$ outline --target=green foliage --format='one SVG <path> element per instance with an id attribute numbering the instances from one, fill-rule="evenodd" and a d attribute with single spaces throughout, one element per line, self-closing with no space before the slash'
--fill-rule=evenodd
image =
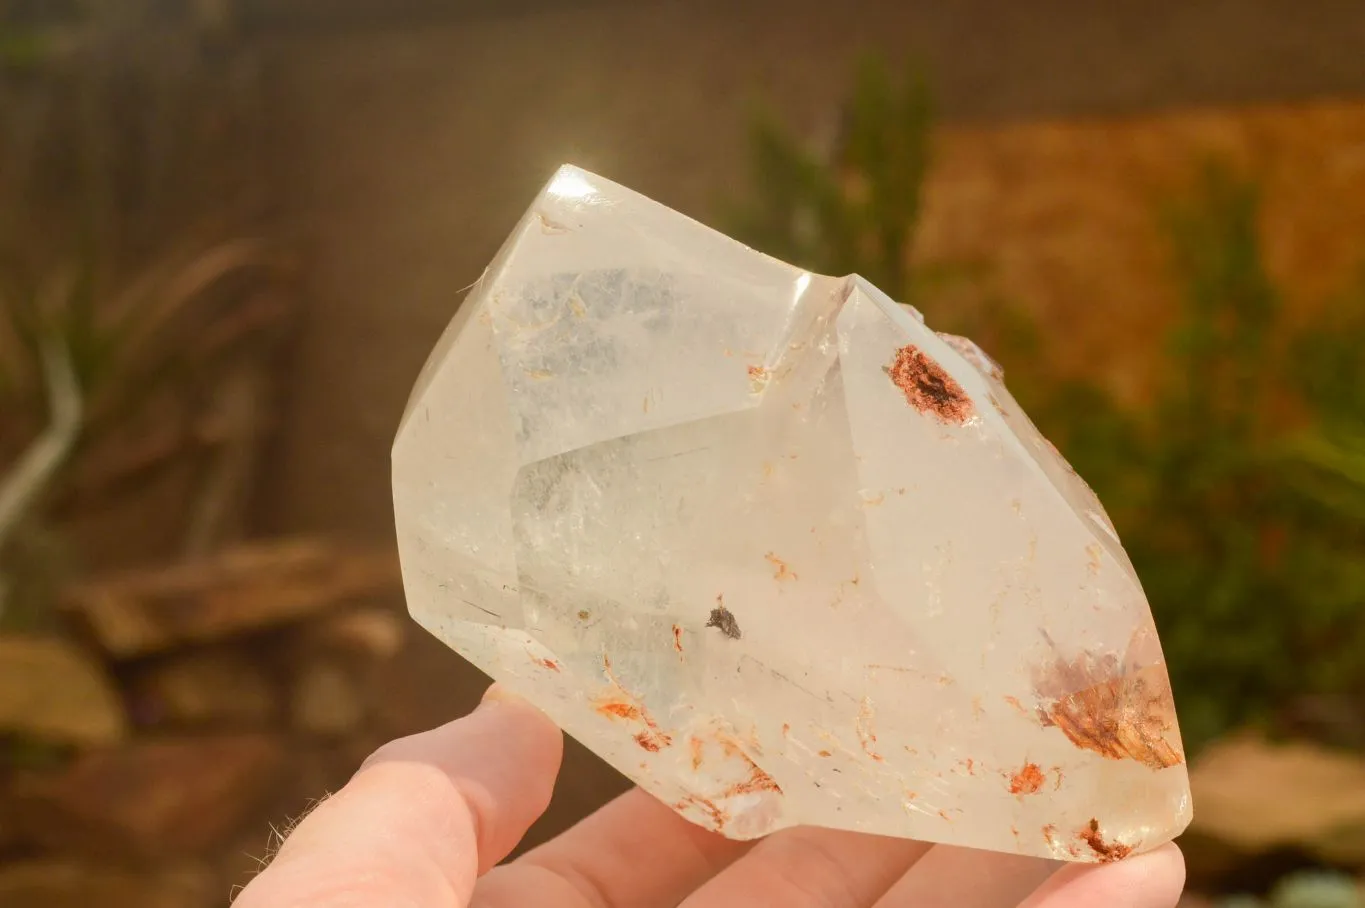
<path id="1" fill-rule="evenodd" d="M 1240 722 L 1273 722 L 1306 697 L 1348 700 L 1365 685 L 1365 513 L 1358 509 L 1365 415 L 1359 383 L 1365 374 L 1347 351 L 1365 348 L 1365 324 L 1351 294 L 1327 304 L 1320 325 L 1296 333 L 1282 309 L 1283 295 L 1266 272 L 1258 234 L 1259 202 L 1256 187 L 1212 163 L 1203 169 L 1193 194 L 1164 213 L 1182 302 L 1150 410 L 1129 413 L 1131 448 L 1083 443 L 1089 430 L 1062 422 L 1045 425 L 1084 475 L 1126 451 L 1131 479 L 1126 484 L 1095 470 L 1097 491 L 1114 506 L 1116 522 L 1142 578 L 1160 627 L 1187 735 L 1194 745 Z M 1353 738 L 1358 728 L 1329 730 Z"/>
<path id="2" fill-rule="evenodd" d="M 23 71 L 36 68 L 48 59 L 52 53 L 52 42 L 49 36 L 41 32 L 0 27 L 0 67 Z"/>
<path id="3" fill-rule="evenodd" d="M 89 494 L 93 474 L 106 483 L 127 479 L 127 470 L 99 470 L 101 454 L 137 443 L 154 427 L 173 440 L 202 436 L 205 410 L 211 410 L 216 391 L 229 375 L 266 349 L 282 322 L 281 300 L 259 292 L 278 264 L 260 243 L 241 239 L 170 255 L 110 288 L 100 277 L 93 257 L 37 281 L 11 280 L 0 294 L 0 540 L 0 625 L 25 624 L 43 609 L 34 607 L 53 588 L 55 569 L 65 563 L 51 512 L 82 485 Z"/>
<path id="4" fill-rule="evenodd" d="M 1221 908 L 1365 908 L 1365 898 L 1356 882 L 1349 876 L 1341 873 L 1318 871 L 1303 871 L 1290 875 L 1279 881 L 1264 899 L 1246 895 L 1231 896 L 1218 903 Z"/>
<path id="5" fill-rule="evenodd" d="M 832 165 L 800 145 L 770 113 L 757 116 L 752 135 L 753 199 L 732 215 L 737 238 L 762 240 L 764 252 L 824 273 L 839 274 L 858 272 L 897 299 L 910 302 L 915 294 L 907 255 L 919 218 L 922 188 L 929 161 L 930 104 L 926 83 L 916 72 L 899 81 L 879 59 L 868 58 L 859 69 L 856 89 L 845 113 L 837 156 Z"/>
<path id="6" fill-rule="evenodd" d="M 0 296 L 0 411 L 7 415 L 0 425 L 0 450 L 4 450 L 7 432 L 27 435 L 43 423 L 50 408 L 43 378 L 44 351 L 58 350 L 69 359 L 81 398 L 88 402 L 85 423 L 97 432 L 132 419 L 172 383 L 182 393 L 195 393 L 190 384 L 212 381 L 216 364 L 259 326 L 263 312 L 242 311 L 240 293 L 220 291 L 245 272 L 263 272 L 273 267 L 273 259 L 258 241 L 238 240 L 171 253 L 113 287 L 104 286 L 93 257 L 80 258 L 74 266 L 32 281 L 13 280 Z"/>
<path id="7" fill-rule="evenodd" d="M 924 81 L 915 74 L 898 84 L 883 66 L 866 64 L 846 109 L 846 135 L 827 161 L 809 152 L 765 116 L 754 137 L 754 193 L 733 224 L 738 236 L 760 249 L 824 273 L 860 273 L 902 301 L 918 306 L 938 328 L 971 335 L 1003 363 L 1013 393 L 1103 499 L 1144 582 L 1162 636 L 1188 744 L 1194 747 L 1237 724 L 1280 721 L 1306 700 L 1348 705 L 1365 687 L 1365 355 L 1365 280 L 1324 304 L 1314 325 L 1296 330 L 1284 310 L 1285 293 L 1266 272 L 1258 231 L 1260 204 L 1256 186 L 1216 163 L 1205 164 L 1192 191 L 1159 214 L 1182 304 L 1164 351 L 1152 365 L 1157 387 L 1144 407 L 1120 407 L 1098 382 L 1060 379 L 1045 368 L 1048 350 L 1031 320 L 991 290 L 984 267 L 928 271 L 909 267 L 928 157 L 930 123 Z M 1354 728 L 1316 729 L 1350 743 L 1365 743 L 1357 718 Z M 964 282 L 976 288 L 965 296 L 951 290 Z"/>
<path id="8" fill-rule="evenodd" d="M 74 562 L 63 543 L 66 518 L 97 509 L 171 471 L 198 487 L 186 497 L 182 541 L 186 551 L 200 552 L 222 534 L 230 502 L 247 475 L 248 447 L 262 418 L 266 365 L 292 306 L 282 287 L 282 258 L 255 239 L 230 239 L 253 217 L 249 141 L 228 142 L 244 119 L 246 82 L 227 77 L 233 62 L 209 41 L 212 23 L 139 0 L 120 2 L 12 3 L 0 0 L 0 625 L 29 624 Z M 202 13 L 221 4 L 194 5 Z"/>

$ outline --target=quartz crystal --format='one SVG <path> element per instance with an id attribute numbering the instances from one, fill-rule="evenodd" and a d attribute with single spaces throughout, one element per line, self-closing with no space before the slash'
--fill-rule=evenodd
<path id="1" fill-rule="evenodd" d="M 1100 502 L 1009 396 L 999 368 L 969 340 L 934 333 L 917 313 L 858 277 L 820 277 L 758 253 L 630 190 L 570 166 L 546 185 L 444 333 L 417 381 L 393 448 L 393 485 L 404 580 L 412 616 L 472 663 L 533 702 L 606 761 L 691 821 L 743 840 L 801 823 L 1075 861 L 1110 861 L 1152 848 L 1179 834 L 1191 817 L 1187 774 L 1165 666 L 1143 590 Z"/>

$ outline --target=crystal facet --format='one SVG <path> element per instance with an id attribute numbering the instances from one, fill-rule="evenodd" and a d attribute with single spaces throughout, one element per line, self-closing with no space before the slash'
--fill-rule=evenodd
<path id="1" fill-rule="evenodd" d="M 529 699 L 616 768 L 692 821 L 740 839 L 803 823 L 1075 861 L 1108 861 L 1153 848 L 1180 833 L 1191 817 L 1187 775 L 1162 653 L 1140 584 L 1099 501 L 1010 398 L 998 367 L 969 340 L 940 335 L 861 278 L 817 276 L 757 253 L 655 202 L 578 168 L 563 167 L 541 193 L 445 332 L 418 379 L 392 451 L 397 530 L 410 609 L 416 620 L 480 668 Z"/>

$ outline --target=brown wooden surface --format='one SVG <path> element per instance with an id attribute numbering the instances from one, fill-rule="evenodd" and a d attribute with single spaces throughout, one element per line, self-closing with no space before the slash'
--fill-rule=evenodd
<path id="1" fill-rule="evenodd" d="M 245 545 L 177 565 L 127 571 L 108 578 L 97 578 L 70 590 L 64 604 L 87 624 L 100 646 L 116 658 L 137 657 L 190 643 L 216 640 L 296 620 L 358 602 L 393 599 L 402 587 L 396 558 L 387 553 L 346 551 L 312 540 L 286 540 Z"/>

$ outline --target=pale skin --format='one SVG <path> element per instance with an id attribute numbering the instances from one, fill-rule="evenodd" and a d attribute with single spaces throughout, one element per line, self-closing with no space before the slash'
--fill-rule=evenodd
<path id="1" fill-rule="evenodd" d="M 466 908 L 750 908 L 1174 908 L 1184 885 L 1184 861 L 1174 844 L 1113 864 L 1061 866 L 1038 860 L 823 829 L 799 828 L 781 831 L 755 843 L 736 843 L 693 825 L 641 790 L 629 791 L 554 840 L 500 865 L 548 804 L 562 757 L 563 735 L 542 713 L 495 685 L 473 713 L 437 729 L 391 742 L 375 753 L 340 791 L 323 802 L 295 827 L 268 867 L 239 894 L 235 908 Z"/>

